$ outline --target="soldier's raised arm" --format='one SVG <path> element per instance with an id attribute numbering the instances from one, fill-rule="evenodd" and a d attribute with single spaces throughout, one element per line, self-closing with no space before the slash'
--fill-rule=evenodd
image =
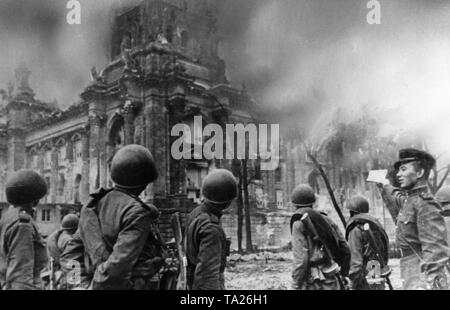
<path id="1" fill-rule="evenodd" d="M 406 197 L 404 192 L 400 189 L 395 187 L 390 184 L 382 185 L 383 184 L 378 184 L 383 201 L 386 207 L 391 215 L 396 224 L 399 212 L 403 205 Z"/>

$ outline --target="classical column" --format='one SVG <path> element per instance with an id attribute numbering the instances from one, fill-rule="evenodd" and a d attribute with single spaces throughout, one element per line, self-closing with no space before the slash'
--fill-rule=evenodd
<path id="1" fill-rule="evenodd" d="M 167 121 L 167 110 L 159 98 L 151 97 L 146 103 L 144 110 L 145 124 L 145 145 L 152 153 L 154 157 L 159 175 L 158 179 L 152 185 L 148 187 L 152 189 L 152 194 L 160 196 L 165 196 L 169 190 L 168 167 L 168 160 L 167 156 L 171 155 L 167 154 L 168 134 L 169 136 Z"/>
<path id="2" fill-rule="evenodd" d="M 177 160 L 173 159 L 171 153 L 170 149 L 172 144 L 178 137 L 171 137 L 170 132 L 172 127 L 181 122 L 186 113 L 185 106 L 186 108 L 186 100 L 183 98 L 178 98 L 170 102 L 168 117 L 169 117 L 169 126 L 167 135 L 169 136 L 168 142 L 168 150 L 167 155 L 169 160 L 170 172 L 169 176 L 170 182 L 170 194 L 186 194 L 186 164 L 184 159 Z"/>
<path id="3" fill-rule="evenodd" d="M 134 122 L 134 114 L 135 104 L 130 101 L 126 101 L 126 102 L 122 109 L 121 108 L 121 113 L 124 119 L 124 144 L 126 145 L 135 143 L 134 142 L 134 129 L 135 131 Z"/>
<path id="4" fill-rule="evenodd" d="M 91 190 L 89 174 L 90 176 L 90 158 L 89 145 L 90 141 L 89 132 L 90 126 L 86 125 L 81 133 L 82 155 L 82 170 L 81 168 L 82 173 L 81 182 L 80 187 L 81 185 L 80 199 L 81 203 L 85 203 Z"/>
<path id="5" fill-rule="evenodd" d="M 48 202 L 55 203 L 56 203 L 57 192 L 58 184 L 58 154 L 57 149 L 55 145 L 52 145 L 51 152 L 51 164 L 50 162 L 51 167 L 50 184 L 51 184 L 50 193 L 50 201 Z"/>

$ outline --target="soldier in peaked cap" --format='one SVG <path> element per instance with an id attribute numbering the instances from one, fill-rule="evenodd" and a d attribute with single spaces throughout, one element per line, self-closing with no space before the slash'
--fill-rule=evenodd
<path id="1" fill-rule="evenodd" d="M 187 268 L 187 281 L 188 289 L 195 290 L 221 290 L 225 289 L 224 274 L 228 246 L 225 233 L 221 225 L 220 220 L 223 210 L 229 207 L 231 203 L 237 194 L 237 183 L 235 178 L 230 171 L 223 169 L 215 169 L 209 173 L 203 181 L 202 192 L 204 200 L 202 204 L 196 208 L 189 214 L 186 225 L 186 253 L 188 265 Z"/>
<path id="2" fill-rule="evenodd" d="M 46 266 L 48 260 L 43 239 L 39 233 L 33 219 L 33 209 L 38 203 L 40 199 L 46 195 L 47 191 L 47 186 L 45 181 L 40 175 L 33 171 L 29 170 L 19 170 L 11 175 L 7 180 L 5 188 L 7 200 L 11 205 L 0 221 L 0 282 L 3 289 L 18 290 L 26 290 L 41 289 L 41 284 L 40 273 Z"/>
<path id="3" fill-rule="evenodd" d="M 449 250 L 447 239 L 447 232 L 445 222 L 441 212 L 441 207 L 430 192 L 427 183 L 430 171 L 435 166 L 435 159 L 428 153 L 420 150 L 408 148 L 399 151 L 399 160 L 393 165 L 397 172 L 396 176 L 401 188 L 395 188 L 390 185 L 384 185 L 381 195 L 386 196 L 387 206 L 397 224 L 396 241 L 400 249 L 401 255 L 400 265 L 403 282 L 403 288 L 408 290 L 415 289 L 448 289 L 449 274 L 448 276 Z"/>
<path id="4" fill-rule="evenodd" d="M 343 290 L 346 278 L 339 281 L 342 276 L 347 277 L 350 263 L 350 250 L 344 238 L 337 225 L 324 213 L 318 212 L 313 209 L 316 199 L 313 189 L 308 184 L 301 184 L 294 189 L 291 198 L 291 203 L 296 209 L 291 219 L 292 248 L 294 259 L 294 266 L 292 274 L 292 285 L 294 289 L 309 290 Z M 315 228 L 313 231 L 308 223 L 303 221 L 305 214 L 309 217 Z M 331 266 L 330 261 L 335 261 L 339 267 L 338 269 L 328 268 Z M 325 248 L 331 249 L 329 254 L 325 249 Z M 330 253 L 333 257 L 327 257 Z"/>

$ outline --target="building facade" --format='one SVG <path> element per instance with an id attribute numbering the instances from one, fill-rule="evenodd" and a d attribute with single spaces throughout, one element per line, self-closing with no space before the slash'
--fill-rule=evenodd
<path id="1" fill-rule="evenodd" d="M 224 61 L 219 57 L 214 1 L 159 1 L 149 0 L 115 13 L 109 60 L 109 64 L 99 71 L 94 67 L 91 71 L 91 82 L 84 90 L 80 90 L 80 100 L 65 110 L 59 109 L 55 104 L 39 101 L 29 84 L 30 71 L 23 64 L 15 71 L 15 82 L 5 91 L 1 115 L 3 121 L 0 130 L 0 201 L 5 201 L 4 182 L 9 173 L 22 168 L 34 169 L 44 177 L 50 190 L 41 203 L 51 206 L 63 205 L 78 206 L 87 201 L 89 193 L 100 187 L 111 187 L 110 162 L 117 150 L 127 144 L 140 144 L 151 150 L 156 161 L 160 177 L 144 191 L 142 198 L 155 204 L 168 215 L 174 211 L 187 212 L 199 202 L 201 181 L 211 168 L 218 167 L 233 169 L 231 159 L 174 159 L 171 155 L 171 147 L 176 138 L 170 134 L 173 126 L 181 123 L 188 124 L 194 132 L 194 116 L 202 116 L 203 126 L 212 123 L 220 125 L 258 123 L 259 107 L 244 90 L 232 87 L 226 77 Z M 249 161 L 248 167 L 251 210 L 253 218 L 260 218 L 253 227 L 256 233 L 263 231 L 268 235 L 273 233 L 268 227 L 273 212 L 286 209 L 285 196 L 285 165 L 282 158 L 280 168 L 274 171 L 259 171 L 258 161 Z M 233 205 L 226 221 L 229 234 L 235 235 L 235 207 Z M 271 244 L 276 245 L 274 237 L 263 236 L 259 242 L 263 248 L 272 237 Z M 198 140 L 185 141 L 193 150 Z M 167 218 L 161 218 L 165 226 L 169 230 Z M 47 216 L 41 213 L 38 218 Z M 167 239 L 171 235 L 166 231 Z"/>

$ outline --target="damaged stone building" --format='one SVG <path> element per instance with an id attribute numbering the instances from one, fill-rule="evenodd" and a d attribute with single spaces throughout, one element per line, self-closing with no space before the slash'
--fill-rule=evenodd
<path id="1" fill-rule="evenodd" d="M 244 90 L 232 87 L 226 77 L 226 66 L 218 53 L 219 41 L 216 29 L 216 8 L 213 1 L 161 1 L 147 0 L 136 6 L 125 8 L 115 14 L 110 48 L 109 63 L 101 70 L 92 67 L 90 84 L 80 92 L 80 100 L 63 111 L 54 103 L 39 101 L 29 83 L 31 73 L 23 64 L 16 70 L 14 83 L 3 93 L 2 120 L 0 136 L 0 200 L 5 202 L 4 189 L 5 178 L 13 171 L 25 167 L 41 172 L 48 184 L 49 191 L 36 215 L 45 236 L 58 227 L 62 215 L 77 209 L 96 188 L 112 186 L 109 169 L 112 157 L 122 146 L 135 143 L 148 147 L 155 157 L 160 176 L 156 182 L 147 188 L 142 198 L 155 204 L 167 215 L 174 211 L 187 212 L 199 202 L 202 178 L 214 167 L 232 168 L 231 160 L 174 160 L 169 150 L 175 138 L 169 134 L 174 124 L 183 123 L 193 126 L 193 116 L 201 115 L 205 125 L 209 123 L 225 124 L 257 122 L 259 107 Z M 276 171 L 259 171 L 257 161 L 252 161 L 248 168 L 251 178 L 249 187 L 254 243 L 260 248 L 280 245 L 289 228 L 285 189 L 286 167 L 282 157 Z M 222 218 L 228 235 L 233 238 L 233 247 L 236 248 L 236 205 Z M 163 216 L 160 223 L 166 238 L 170 237 L 168 216 Z"/>

